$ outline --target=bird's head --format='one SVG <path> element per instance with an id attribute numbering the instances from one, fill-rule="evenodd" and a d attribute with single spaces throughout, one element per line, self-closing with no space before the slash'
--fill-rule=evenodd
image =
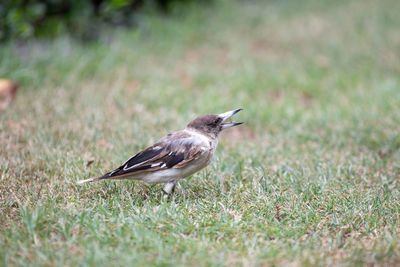
<path id="1" fill-rule="evenodd" d="M 208 114 L 200 116 L 195 119 L 188 124 L 186 128 L 193 129 L 214 138 L 218 137 L 218 134 L 223 130 L 235 126 L 242 124 L 244 122 L 226 122 L 227 118 L 228 119 L 238 112 L 243 109 L 240 108 L 233 110 L 224 113 L 218 114 Z"/>

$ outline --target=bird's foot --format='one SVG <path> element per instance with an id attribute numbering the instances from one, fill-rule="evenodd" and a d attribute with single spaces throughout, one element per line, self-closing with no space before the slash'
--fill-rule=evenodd
<path id="1" fill-rule="evenodd" d="M 167 183 L 166 184 L 163 189 L 163 192 L 168 195 L 172 194 L 174 192 L 176 184 L 176 180 L 172 180 L 174 181 L 171 181 Z"/>

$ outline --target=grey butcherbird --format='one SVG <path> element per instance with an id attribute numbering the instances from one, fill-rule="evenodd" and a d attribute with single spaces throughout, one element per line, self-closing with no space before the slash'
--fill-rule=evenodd
<path id="1" fill-rule="evenodd" d="M 102 176 L 78 181 L 79 184 L 107 179 L 129 179 L 140 180 L 149 183 L 166 183 L 163 191 L 168 194 L 174 191 L 176 183 L 179 179 L 185 178 L 205 167 L 209 164 L 213 156 L 218 143 L 218 136 L 221 131 L 228 128 L 242 124 L 242 122 L 226 122 L 227 119 L 243 109 L 238 108 L 234 110 L 219 114 L 209 114 L 198 117 L 189 123 L 184 130 L 179 131 L 169 134 L 148 148 L 143 150 L 132 157 L 121 166 L 114 170 Z"/>

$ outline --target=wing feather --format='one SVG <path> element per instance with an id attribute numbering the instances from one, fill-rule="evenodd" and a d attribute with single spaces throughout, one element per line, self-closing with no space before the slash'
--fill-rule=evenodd
<path id="1" fill-rule="evenodd" d="M 125 169 L 128 169 L 132 167 L 137 165 L 142 164 L 161 153 L 162 149 L 161 147 L 151 147 L 147 149 L 141 152 L 140 152 L 131 158 L 123 164 Z"/>
<path id="2" fill-rule="evenodd" d="M 184 152 L 183 154 L 182 152 L 177 154 L 175 153 L 170 155 L 166 161 L 165 162 L 166 168 L 171 168 L 183 160 L 184 160 Z"/>
<path id="3" fill-rule="evenodd" d="M 147 172 L 151 172 L 164 169 L 175 168 L 182 168 L 194 160 L 198 159 L 205 150 L 201 140 L 199 140 L 192 136 L 182 131 L 174 133 L 176 134 L 169 135 L 160 140 L 154 145 L 138 153 L 127 161 L 120 167 L 98 178 L 100 179 L 115 178 L 134 175 L 140 173 Z"/>

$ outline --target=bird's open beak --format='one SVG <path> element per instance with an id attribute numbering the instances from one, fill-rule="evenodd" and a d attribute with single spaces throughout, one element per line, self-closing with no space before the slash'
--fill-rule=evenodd
<path id="1" fill-rule="evenodd" d="M 243 109 L 240 108 L 233 110 L 223 113 L 217 115 L 222 119 L 221 126 L 221 130 L 222 130 L 235 126 L 242 124 L 244 123 L 242 122 L 232 122 L 226 123 L 224 122 L 235 114 L 242 110 Z"/>

